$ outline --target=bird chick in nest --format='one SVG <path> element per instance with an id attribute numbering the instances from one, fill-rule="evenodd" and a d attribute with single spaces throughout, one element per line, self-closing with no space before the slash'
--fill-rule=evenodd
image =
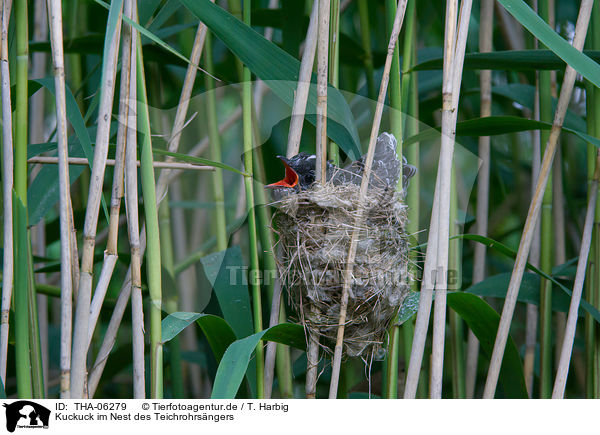
<path id="1" fill-rule="evenodd" d="M 397 141 L 393 135 L 388 133 L 382 133 L 377 140 L 369 184 L 369 188 L 374 187 L 394 192 L 401 172 L 404 190 L 408 185 L 409 179 L 416 174 L 417 169 L 408 163 L 404 156 L 400 165 L 396 152 Z M 285 176 L 281 181 L 264 186 L 272 190 L 273 198 L 277 201 L 289 194 L 301 192 L 308 189 L 314 184 L 316 176 L 316 156 L 302 152 L 290 158 L 278 156 L 285 166 Z M 350 183 L 360 185 L 364 171 L 366 154 L 359 159 L 350 163 L 344 167 L 339 167 L 328 161 L 326 168 L 326 179 L 336 185 Z"/>

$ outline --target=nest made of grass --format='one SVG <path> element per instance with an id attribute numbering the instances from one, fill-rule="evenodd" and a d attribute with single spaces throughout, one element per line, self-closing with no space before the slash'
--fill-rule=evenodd
<path id="1" fill-rule="evenodd" d="M 278 204 L 279 208 L 274 218 L 279 239 L 276 249 L 281 282 L 287 287 L 291 303 L 298 314 L 299 320 L 307 329 L 320 336 L 321 343 L 328 350 L 327 345 L 335 342 L 338 326 L 344 276 L 352 233 L 356 228 L 359 203 L 359 185 L 351 183 L 335 185 L 331 182 L 324 185 L 316 183 L 310 189 L 285 196 Z M 386 332 L 409 290 L 408 253 L 408 242 L 405 230 L 407 210 L 401 194 L 385 189 L 370 187 L 364 203 L 364 214 L 359 230 L 357 247 L 351 281 L 344 338 L 345 355 L 366 357 L 370 355 L 381 357 L 384 353 Z"/>

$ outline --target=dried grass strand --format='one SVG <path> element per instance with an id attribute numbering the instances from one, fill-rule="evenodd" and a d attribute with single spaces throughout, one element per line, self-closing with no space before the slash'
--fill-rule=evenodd
<path id="1" fill-rule="evenodd" d="M 458 30 L 456 40 L 454 38 L 455 29 L 447 29 L 452 33 L 445 36 L 454 43 L 451 48 L 454 52 L 449 55 L 447 67 L 451 69 L 448 74 L 444 74 L 443 93 L 442 132 L 440 156 L 440 162 L 438 168 L 439 186 L 441 190 L 439 197 L 438 234 L 436 277 L 436 296 L 434 306 L 433 337 L 430 388 L 430 398 L 441 398 L 444 354 L 444 344 L 446 325 L 446 305 L 450 216 L 450 205 L 452 174 L 452 163 L 455 141 L 455 132 L 465 52 L 472 5 L 472 0 L 465 0 L 461 3 Z M 456 10 L 449 10 L 446 21 L 446 26 L 455 26 L 455 18 Z M 448 91 L 450 95 L 450 107 L 446 104 L 448 99 Z"/>
<path id="2" fill-rule="evenodd" d="M 0 35 L 0 72 L 2 107 L 2 154 L 3 218 L 3 245 L 4 253 L 3 257 L 2 294 L 0 320 L 0 377 L 4 385 L 6 385 L 6 371 L 9 335 L 9 316 L 14 275 L 13 238 L 12 193 L 14 182 L 14 165 L 12 129 L 12 117 L 10 79 L 8 55 L 8 29 L 11 5 L 11 1 L 4 0 L 2 4 L 2 10 Z"/>
<path id="3" fill-rule="evenodd" d="M 484 393 L 484 398 L 490 398 L 494 397 L 500 371 L 501 364 L 508 336 L 516 302 L 535 228 L 540 212 L 543 194 L 545 190 L 565 115 L 571 96 L 577 72 L 567 65 L 551 131 L 542 162 L 534 196 L 530 205 L 507 293 L 502 313 L 488 372 Z M 593 4 L 593 0 L 582 0 L 576 26 L 573 45 L 577 50 L 581 51 L 587 32 Z"/>
<path id="4" fill-rule="evenodd" d="M 600 177 L 600 153 L 596 160 L 596 169 L 590 191 L 589 198 L 577 268 L 565 330 L 563 337 L 559 361 L 552 396 L 553 399 L 559 399 L 564 398 L 565 389 L 571 360 L 578 316 L 579 307 L 581 300 L 585 278 L 588 259 L 591 244 L 598 190 L 598 181 Z"/>
<path id="5" fill-rule="evenodd" d="M 481 161 L 477 181 L 476 226 L 476 234 L 487 237 L 489 201 L 490 149 L 490 136 L 480 136 L 478 146 L 478 156 Z M 492 52 L 494 0 L 482 0 L 481 4 L 480 19 L 479 52 Z M 467 349 L 466 382 L 466 398 L 474 398 L 479 348 L 479 342 L 473 332 L 469 329 Z M 480 70 L 480 117 L 486 117 L 491 116 L 491 70 Z M 486 245 L 479 243 L 475 243 L 474 248 L 473 272 L 472 279 L 473 285 L 483 280 L 485 275 Z"/>
<path id="6" fill-rule="evenodd" d="M 309 24 L 305 41 L 305 47 L 301 62 L 298 81 L 298 86 L 295 94 L 288 136 L 287 155 L 288 158 L 298 154 L 304 118 L 310 85 L 310 79 L 312 72 L 317 44 L 318 16 L 319 0 L 314 0 L 311 12 Z"/>
<path id="7" fill-rule="evenodd" d="M 354 230 L 350 242 L 346 267 L 344 273 L 342 295 L 337 337 L 332 366 L 332 375 L 329 393 L 329 398 L 336 398 L 339 380 L 342 354 L 342 348 L 346 319 L 350 286 L 356 253 L 359 232 L 358 228 L 362 225 L 365 201 L 370 179 L 376 143 L 381 121 L 393 55 L 406 10 L 407 0 L 399 0 L 390 39 L 387 50 L 387 54 L 380 89 L 370 136 L 368 152 L 366 156 L 365 165 L 360 187 L 358 213 L 356 217 Z"/>

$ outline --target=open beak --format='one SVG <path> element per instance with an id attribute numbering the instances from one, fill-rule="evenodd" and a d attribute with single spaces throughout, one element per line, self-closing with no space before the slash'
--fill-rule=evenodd
<path id="1" fill-rule="evenodd" d="M 278 188 L 280 187 L 291 188 L 295 187 L 298 183 L 299 177 L 295 170 L 290 167 L 286 158 L 282 156 L 277 156 L 283 163 L 285 167 L 285 178 L 275 183 L 270 184 L 265 186 L 265 188 Z"/>

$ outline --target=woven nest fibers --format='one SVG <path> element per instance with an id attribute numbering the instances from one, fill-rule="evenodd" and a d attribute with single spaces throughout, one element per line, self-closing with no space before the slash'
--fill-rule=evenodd
<path id="1" fill-rule="evenodd" d="M 276 248 L 279 272 L 283 284 L 287 287 L 291 302 L 305 328 L 319 335 L 326 350 L 336 340 L 342 295 L 343 281 L 352 234 L 357 224 L 360 186 L 352 183 L 336 185 L 329 183 L 324 185 L 316 184 L 307 190 L 285 196 L 278 204 L 279 208 L 274 218 L 279 239 Z M 359 229 L 356 256 L 352 271 L 344 339 L 344 351 L 347 356 L 383 356 L 386 332 L 409 290 L 408 255 L 408 242 L 405 230 L 407 217 L 402 195 L 389 190 L 371 187 L 364 202 L 364 215 Z"/>

